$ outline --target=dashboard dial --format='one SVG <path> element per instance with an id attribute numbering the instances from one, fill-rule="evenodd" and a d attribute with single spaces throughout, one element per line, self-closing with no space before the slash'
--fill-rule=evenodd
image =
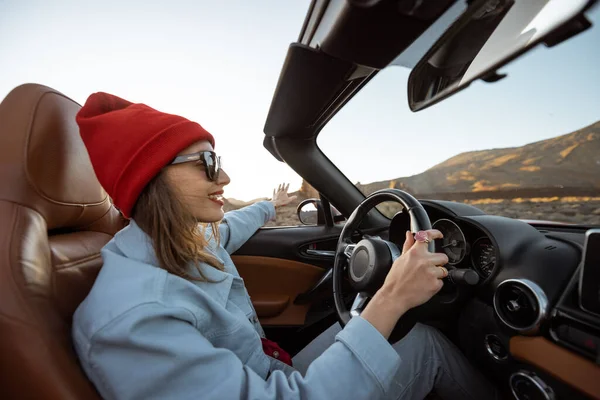
<path id="1" fill-rule="evenodd" d="M 496 264 L 496 250 L 490 239 L 486 237 L 481 237 L 472 246 L 471 260 L 473 266 L 480 275 L 484 278 L 486 278 L 490 276 L 494 269 Z"/>
<path id="2" fill-rule="evenodd" d="M 435 240 L 435 246 L 436 252 L 443 252 L 448 256 L 450 265 L 454 265 L 461 262 L 466 254 L 467 245 L 465 237 L 462 231 L 457 224 L 447 219 L 439 219 L 431 227 L 440 231 L 443 235 L 442 239 Z"/>

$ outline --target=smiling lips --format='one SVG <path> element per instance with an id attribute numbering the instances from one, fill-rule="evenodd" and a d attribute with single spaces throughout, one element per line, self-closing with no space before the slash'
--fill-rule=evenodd
<path id="1" fill-rule="evenodd" d="M 224 205 L 223 194 L 224 193 L 223 191 L 219 191 L 208 195 L 208 198 L 212 201 L 222 206 Z"/>

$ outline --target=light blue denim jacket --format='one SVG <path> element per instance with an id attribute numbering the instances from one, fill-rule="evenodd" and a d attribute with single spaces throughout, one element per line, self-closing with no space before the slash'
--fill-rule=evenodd
<path id="1" fill-rule="evenodd" d="M 104 264 L 90 293 L 74 314 L 72 333 L 76 350 L 86 373 L 105 399 L 373 399 L 385 397 L 400 363 L 400 357 L 372 324 L 357 316 L 337 335 L 336 342 L 310 365 L 305 375 L 264 354 L 260 338 L 264 335 L 249 296 L 230 256 L 263 225 L 275 216 L 275 210 L 271 202 L 261 202 L 240 210 L 228 212 L 220 226 L 221 244 L 218 248 L 213 241 L 214 254 L 225 264 L 225 272 L 203 265 L 203 272 L 213 283 L 188 281 L 159 268 L 149 238 L 134 222 L 118 233 L 102 250 Z"/>

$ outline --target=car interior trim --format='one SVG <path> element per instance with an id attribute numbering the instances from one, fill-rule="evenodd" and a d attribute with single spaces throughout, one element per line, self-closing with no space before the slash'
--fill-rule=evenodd
<path id="1" fill-rule="evenodd" d="M 261 323 L 266 326 L 296 325 L 300 326 L 304 324 L 310 303 L 297 304 L 293 300 L 300 294 L 308 291 L 316 285 L 326 272 L 321 268 L 297 261 L 271 257 L 233 255 L 232 259 L 244 281 Z"/>
<path id="2" fill-rule="evenodd" d="M 512 356 L 518 360 L 528 363 L 544 371 L 579 390 L 594 399 L 600 399 L 600 366 L 542 337 L 535 337 L 515 336 L 510 339 L 510 352 Z"/>

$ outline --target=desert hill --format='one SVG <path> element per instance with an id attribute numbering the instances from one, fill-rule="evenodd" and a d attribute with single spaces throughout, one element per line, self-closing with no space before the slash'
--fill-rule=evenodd
<path id="1" fill-rule="evenodd" d="M 597 189 L 600 193 L 600 121 L 572 133 L 518 147 L 465 152 L 455 156 L 417 175 L 360 185 L 361 190 L 367 194 L 382 188 L 393 187 L 401 188 L 418 195 L 428 194 L 505 191 L 529 189 L 570 188 L 579 188 L 587 190 Z"/>

